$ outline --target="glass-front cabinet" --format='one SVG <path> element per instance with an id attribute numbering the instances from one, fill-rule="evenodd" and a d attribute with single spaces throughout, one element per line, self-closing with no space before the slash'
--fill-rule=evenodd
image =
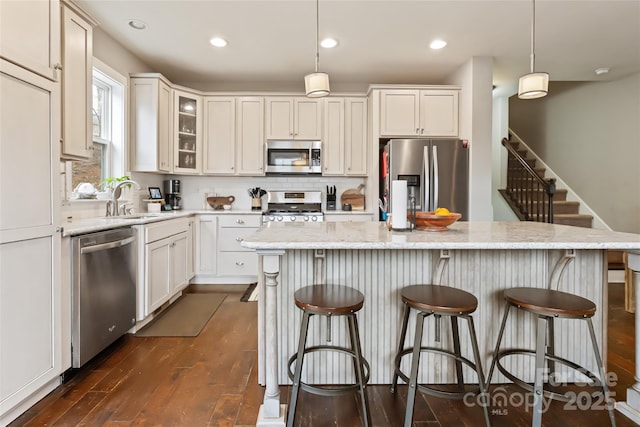
<path id="1" fill-rule="evenodd" d="M 194 95 L 188 92 L 174 90 L 174 109 L 175 113 L 174 130 L 174 172 L 192 174 L 199 174 L 202 170 L 202 97 Z"/>

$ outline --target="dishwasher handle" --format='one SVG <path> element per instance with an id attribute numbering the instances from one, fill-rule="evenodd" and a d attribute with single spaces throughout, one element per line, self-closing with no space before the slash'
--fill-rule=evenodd
<path id="1" fill-rule="evenodd" d="M 135 241 L 135 236 L 127 238 L 106 243 L 88 246 L 81 248 L 80 253 L 85 254 L 106 250 L 121 247 L 129 244 Z"/>

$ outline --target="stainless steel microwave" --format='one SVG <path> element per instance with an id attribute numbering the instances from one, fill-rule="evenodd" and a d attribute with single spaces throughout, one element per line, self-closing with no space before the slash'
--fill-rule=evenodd
<path id="1" fill-rule="evenodd" d="M 266 174 L 321 174 L 321 141 L 275 140 L 267 140 L 265 147 L 265 170 Z"/>

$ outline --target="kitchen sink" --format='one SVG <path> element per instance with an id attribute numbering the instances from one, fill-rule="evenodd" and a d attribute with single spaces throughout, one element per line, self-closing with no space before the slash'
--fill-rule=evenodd
<path id="1" fill-rule="evenodd" d="M 105 219 L 113 219 L 132 220 L 136 220 L 161 217 L 160 216 L 162 215 L 156 214 L 135 214 L 131 215 L 127 215 L 115 216 L 102 217 Z"/>

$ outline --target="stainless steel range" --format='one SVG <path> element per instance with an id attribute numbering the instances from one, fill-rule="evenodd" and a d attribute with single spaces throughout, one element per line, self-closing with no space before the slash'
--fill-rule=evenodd
<path id="1" fill-rule="evenodd" d="M 267 209 L 263 214 L 262 222 L 291 222 L 295 221 L 308 222 L 323 222 L 323 216 L 321 208 L 322 198 L 321 191 L 267 191 L 268 202 Z"/>

